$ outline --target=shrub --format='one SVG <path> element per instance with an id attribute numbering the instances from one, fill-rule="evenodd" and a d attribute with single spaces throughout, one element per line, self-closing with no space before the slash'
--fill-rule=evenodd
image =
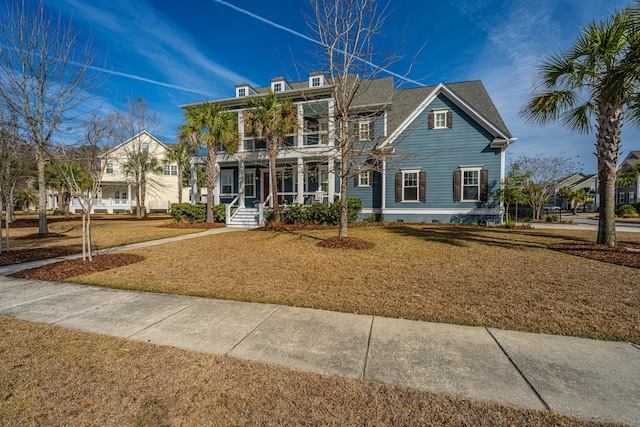
<path id="1" fill-rule="evenodd" d="M 637 211 L 635 212 L 640 212 L 640 201 L 636 202 L 635 202 L 630 205 Z"/>
<path id="2" fill-rule="evenodd" d="M 622 217 L 626 218 L 633 217 L 637 216 L 637 211 L 634 207 L 634 206 L 627 204 L 619 206 L 616 210 L 616 215 Z"/>
<path id="3" fill-rule="evenodd" d="M 178 222 L 182 221 L 186 221 L 189 223 L 200 223 L 206 221 L 206 204 L 199 204 L 193 205 L 189 203 L 176 203 L 171 205 L 170 213 L 173 218 Z"/>
<path id="4" fill-rule="evenodd" d="M 55 209 L 52 214 L 55 215 L 64 215 L 64 211 L 63 210 Z"/>
<path id="5" fill-rule="evenodd" d="M 549 214 L 548 216 L 547 214 L 546 221 L 549 222 L 558 222 L 558 217 L 557 215 Z"/>
<path id="6" fill-rule="evenodd" d="M 315 203 L 311 205 L 297 205 L 297 204 L 282 206 L 280 210 L 282 224 L 309 224 L 338 225 L 340 220 L 340 202 L 337 201 L 328 205 L 321 203 Z M 352 198 L 348 198 L 348 222 L 352 223 L 356 221 L 362 208 L 362 203 L 360 199 Z M 266 221 L 271 221 L 272 216 L 268 213 Z"/>
<path id="7" fill-rule="evenodd" d="M 214 205 L 212 208 L 213 212 L 213 216 L 214 222 L 223 223 L 225 223 L 226 215 L 226 204 L 217 204 L 219 205 Z M 206 217 L 205 215 L 205 219 L 206 221 Z"/>

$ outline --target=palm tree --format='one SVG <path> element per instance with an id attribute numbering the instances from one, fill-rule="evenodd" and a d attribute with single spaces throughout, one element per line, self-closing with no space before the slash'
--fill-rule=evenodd
<path id="1" fill-rule="evenodd" d="M 177 163 L 178 193 L 178 202 L 182 204 L 182 199 L 184 183 L 184 176 L 185 166 L 189 166 L 190 158 L 194 150 L 188 141 L 188 138 L 186 134 L 180 133 L 178 136 L 179 143 L 170 146 L 165 156 L 165 160 L 173 163 Z"/>
<path id="2" fill-rule="evenodd" d="M 637 110 L 639 96 L 638 89 L 640 62 L 631 60 L 640 47 L 640 36 L 634 32 L 632 14 L 625 10 L 613 14 L 610 18 L 598 23 L 593 22 L 583 29 L 571 48 L 558 54 L 552 55 L 541 64 L 539 82 L 541 90 L 523 109 L 522 114 L 535 124 L 544 124 L 558 121 L 572 130 L 587 133 L 592 130 L 591 117 L 596 117 L 596 154 L 598 162 L 598 172 L 599 192 L 602 198 L 600 209 L 597 243 L 612 246 L 616 246 L 615 222 L 615 190 L 616 168 L 619 157 L 620 135 L 624 110 Z"/>
<path id="3" fill-rule="evenodd" d="M 280 221 L 279 201 L 277 195 L 276 166 L 276 158 L 277 152 L 287 134 L 296 133 L 298 125 L 296 109 L 289 98 L 278 99 L 276 93 L 270 92 L 268 94 L 249 98 L 247 105 L 248 110 L 244 113 L 244 122 L 248 133 L 260 138 L 266 139 L 269 151 L 269 173 L 271 200 L 273 208 L 273 216 L 272 221 L 278 225 Z"/>
<path id="4" fill-rule="evenodd" d="M 207 151 L 207 222 L 214 222 L 213 214 L 215 178 L 218 150 L 222 148 L 229 153 L 237 152 L 238 135 L 234 115 L 225 108 L 218 104 L 207 102 L 185 110 L 185 123 L 179 127 L 183 139 L 190 141 L 192 147 L 197 144 L 205 146 Z"/>

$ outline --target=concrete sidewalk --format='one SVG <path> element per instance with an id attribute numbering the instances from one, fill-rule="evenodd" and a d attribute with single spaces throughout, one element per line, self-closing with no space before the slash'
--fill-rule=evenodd
<path id="1" fill-rule="evenodd" d="M 610 342 L 473 327 L 430 323 L 271 305 L 126 291 L 64 283 L 39 282 L 1 277 L 0 282 L 0 315 L 14 316 L 25 320 L 210 353 L 280 365 L 304 371 L 343 376 L 394 385 L 541 410 L 547 409 L 590 420 L 627 423 L 640 426 L 640 349 L 628 343 Z"/>
<path id="2" fill-rule="evenodd" d="M 299 370 L 347 377 L 488 401 L 541 410 L 548 409 L 588 420 L 625 423 L 640 426 L 640 348 L 625 342 L 611 342 L 474 327 L 411 321 L 282 306 L 138 292 L 63 283 L 31 281 L 0 276 L 0 314 L 62 327 L 279 365 Z M 211 230 L 191 238 L 224 231 Z M 13 266 L 14 272 L 26 266 Z M 2 268 L 0 274 L 5 275 L 9 269 Z"/>

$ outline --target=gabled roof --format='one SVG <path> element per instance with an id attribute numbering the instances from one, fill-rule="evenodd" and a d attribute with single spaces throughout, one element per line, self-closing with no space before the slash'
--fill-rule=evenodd
<path id="1" fill-rule="evenodd" d="M 447 84 L 442 83 L 438 85 L 407 89 L 397 91 L 393 98 L 393 107 L 388 119 L 388 127 L 389 137 L 381 146 L 392 144 L 397 137 L 441 94 L 467 113 L 492 135 L 496 138 L 506 140 L 507 144 L 514 141 L 511 134 L 505 124 L 480 80 L 475 81 Z"/>
<path id="2" fill-rule="evenodd" d="M 154 141 L 158 144 L 162 146 L 163 148 L 168 149 L 168 146 L 145 130 L 143 130 L 125 141 L 117 145 L 111 149 L 99 156 L 99 157 L 103 157 L 109 155 L 123 146 L 134 140 L 138 139 L 143 136 L 146 135 L 149 139 Z"/>
<path id="3" fill-rule="evenodd" d="M 626 157 L 621 164 L 619 168 L 620 171 L 626 167 L 636 166 L 635 165 L 639 163 L 640 163 L 640 151 L 631 151 Z"/>

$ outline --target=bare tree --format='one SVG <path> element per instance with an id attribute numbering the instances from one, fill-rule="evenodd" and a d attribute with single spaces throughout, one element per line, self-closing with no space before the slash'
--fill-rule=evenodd
<path id="1" fill-rule="evenodd" d="M 365 165 L 371 168 L 377 167 L 375 157 L 382 153 L 376 153 L 372 143 L 366 138 L 360 138 L 363 129 L 354 129 L 362 119 L 374 117 L 384 111 L 385 105 L 365 108 L 358 101 L 358 96 L 366 94 L 373 80 L 382 70 L 396 62 L 398 58 L 393 55 L 385 55 L 378 51 L 374 43 L 375 36 L 379 34 L 388 15 L 387 4 L 379 7 L 376 0 L 310 0 L 314 15 L 307 17 L 307 22 L 322 47 L 322 53 L 319 57 L 319 66 L 328 73 L 329 83 L 334 87 L 334 113 L 330 120 L 335 120 L 336 131 L 334 137 L 339 163 L 336 171 L 340 179 L 340 199 L 341 203 L 339 237 L 346 237 L 348 233 L 348 211 L 347 186 L 348 180 L 360 172 Z"/>
<path id="2" fill-rule="evenodd" d="M 9 232 L 13 214 L 14 195 L 16 190 L 19 186 L 27 188 L 27 181 L 35 175 L 35 159 L 32 152 L 24 141 L 20 136 L 15 118 L 5 114 L 0 114 L 0 212 L 2 212 L 3 203 L 6 211 L 5 229 L 6 243 L 5 250 L 9 252 L 10 246 Z M 2 249 L 2 238 L 0 232 L 0 252 Z"/>
<path id="3" fill-rule="evenodd" d="M 101 185 L 111 151 L 117 140 L 117 126 L 119 122 L 119 114 L 114 112 L 104 116 L 94 113 L 84 122 L 84 136 L 77 144 L 70 146 L 61 145 L 60 149 L 63 155 L 58 161 L 54 162 L 55 166 L 59 169 L 67 187 L 79 203 L 83 213 L 82 228 L 83 243 L 82 248 L 84 260 L 92 261 L 91 213 Z"/>
<path id="4" fill-rule="evenodd" d="M 127 113 L 122 116 L 120 130 L 121 142 L 128 141 L 128 143 L 122 146 L 124 155 L 118 160 L 123 174 L 132 180 L 133 187 L 136 194 L 136 218 L 142 218 L 146 217 L 146 195 L 148 187 L 153 187 L 159 185 L 153 176 L 162 172 L 162 163 L 158 155 L 150 145 L 144 132 L 152 135 L 158 130 L 159 124 L 156 113 L 148 109 L 146 101 L 139 97 L 129 97 L 127 101 Z"/>
<path id="5" fill-rule="evenodd" d="M 578 164 L 572 160 L 562 155 L 556 156 L 552 155 L 546 156 L 539 155 L 535 156 L 529 156 L 523 154 L 513 161 L 510 167 L 518 170 L 527 177 L 528 181 L 523 184 L 522 192 L 533 211 L 533 220 L 539 220 L 542 209 L 546 203 L 548 203 L 556 190 L 556 185 L 559 179 L 575 172 L 578 168 Z"/>
<path id="6" fill-rule="evenodd" d="M 63 125 L 74 120 L 79 107 L 87 100 L 89 93 L 103 82 L 102 75 L 94 71 L 96 59 L 90 38 L 82 43 L 79 33 L 72 28 L 71 21 L 64 23 L 59 14 L 56 20 L 46 9 L 42 0 L 33 8 L 25 1 L 9 0 L 6 13 L 0 22 L 0 33 L 2 37 L 2 47 L 0 51 L 0 94 L 10 111 L 16 114 L 20 125 L 25 131 L 25 139 L 34 149 L 37 158 L 39 199 L 39 233 L 47 234 L 45 167 L 47 152 Z"/>

